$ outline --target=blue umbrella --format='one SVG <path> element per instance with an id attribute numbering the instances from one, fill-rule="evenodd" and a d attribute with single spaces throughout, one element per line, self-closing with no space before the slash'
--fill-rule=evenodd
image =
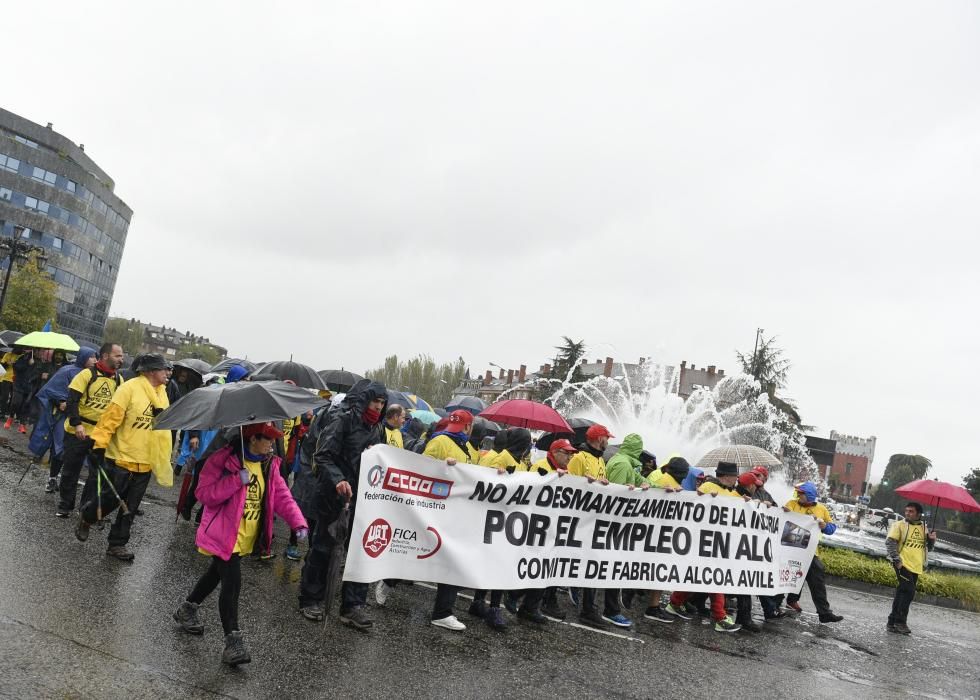
<path id="1" fill-rule="evenodd" d="M 487 408 L 488 404 L 481 399 L 475 396 L 467 396 L 462 395 L 453 397 L 445 407 L 447 411 L 452 411 L 462 409 L 476 415 L 480 413 Z"/>
<path id="2" fill-rule="evenodd" d="M 426 425 L 431 425 L 438 422 L 441 418 L 435 412 L 424 410 L 412 410 L 410 414 L 411 418 L 416 418 Z"/>

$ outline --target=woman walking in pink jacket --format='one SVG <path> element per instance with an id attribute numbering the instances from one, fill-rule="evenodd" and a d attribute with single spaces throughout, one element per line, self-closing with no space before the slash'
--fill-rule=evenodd
<path id="1" fill-rule="evenodd" d="M 205 509 L 195 538 L 199 551 L 211 557 L 210 566 L 174 614 L 174 619 L 190 634 L 203 634 L 204 627 L 198 616 L 198 607 L 220 583 L 219 612 L 225 636 L 222 662 L 232 666 L 250 662 L 251 658 L 238 625 L 238 608 L 241 585 L 241 557 L 256 551 L 267 551 L 271 542 L 274 516 L 280 516 L 300 540 L 308 536 L 308 526 L 280 473 L 280 458 L 272 454 L 274 443 L 283 434 L 271 422 L 246 425 L 242 430 L 243 444 L 236 440 L 213 454 L 202 469 L 195 495 Z"/>

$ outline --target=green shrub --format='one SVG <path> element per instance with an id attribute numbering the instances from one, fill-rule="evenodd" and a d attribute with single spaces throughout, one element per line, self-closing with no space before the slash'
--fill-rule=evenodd
<path id="1" fill-rule="evenodd" d="M 876 558 L 841 548 L 818 547 L 818 553 L 825 566 L 827 573 L 835 576 L 895 588 L 897 583 L 894 567 L 885 558 Z M 917 589 L 920 593 L 958 600 L 970 609 L 980 611 L 980 576 L 942 571 L 929 571 L 918 578 Z"/>

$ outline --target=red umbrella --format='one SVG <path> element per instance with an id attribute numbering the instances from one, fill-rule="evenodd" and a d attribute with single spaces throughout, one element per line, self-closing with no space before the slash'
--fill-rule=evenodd
<path id="1" fill-rule="evenodd" d="M 480 413 L 481 417 L 500 423 L 517 427 L 567 433 L 574 432 L 562 416 L 553 408 L 544 404 L 528 400 L 518 399 L 511 399 L 495 403 Z"/>
<path id="2" fill-rule="evenodd" d="M 939 508 L 948 508 L 962 512 L 980 512 L 980 505 L 966 489 L 960 486 L 936 480 L 920 479 L 907 484 L 895 489 L 895 493 L 907 498 L 914 498 Z M 932 520 L 935 522 L 935 512 Z"/>

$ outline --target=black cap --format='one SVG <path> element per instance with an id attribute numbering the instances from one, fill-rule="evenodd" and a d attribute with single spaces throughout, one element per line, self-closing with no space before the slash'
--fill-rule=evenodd
<path id="1" fill-rule="evenodd" d="M 716 476 L 738 476 L 738 468 L 736 463 L 722 461 L 718 463 L 716 470 Z"/>
<path id="2" fill-rule="evenodd" d="M 666 465 L 664 465 L 663 470 L 676 480 L 679 482 L 686 478 L 689 472 L 690 466 L 686 459 L 682 457 L 674 457 L 668 461 Z"/>
<path id="3" fill-rule="evenodd" d="M 136 357 L 133 362 L 132 369 L 135 372 L 145 372 L 165 369 L 170 371 L 173 367 L 162 355 L 154 353 L 148 353 Z"/>

